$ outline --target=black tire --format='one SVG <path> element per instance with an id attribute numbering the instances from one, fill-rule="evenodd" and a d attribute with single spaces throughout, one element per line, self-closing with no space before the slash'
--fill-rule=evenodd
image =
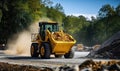
<path id="1" fill-rule="evenodd" d="M 39 56 L 38 47 L 38 43 L 32 43 L 31 45 L 30 54 L 31 52 L 31 57 L 38 57 Z"/>
<path id="2" fill-rule="evenodd" d="M 74 52 L 72 50 L 70 51 L 63 56 L 66 58 L 73 58 L 74 56 Z"/>
<path id="3" fill-rule="evenodd" d="M 50 57 L 51 52 L 50 47 L 48 43 L 43 43 L 41 46 L 40 51 L 40 55 L 42 59 L 49 59 Z"/>
<path id="4" fill-rule="evenodd" d="M 61 55 L 56 55 L 55 53 L 55 58 L 61 58 L 63 56 Z"/>

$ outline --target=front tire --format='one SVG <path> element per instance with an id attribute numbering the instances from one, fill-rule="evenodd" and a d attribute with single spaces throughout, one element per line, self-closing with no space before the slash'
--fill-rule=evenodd
<path id="1" fill-rule="evenodd" d="M 31 52 L 31 57 L 38 57 L 39 56 L 38 49 L 38 43 L 32 43 L 31 45 L 30 54 Z"/>
<path id="2" fill-rule="evenodd" d="M 74 53 L 72 49 L 71 51 L 70 51 L 63 56 L 66 58 L 73 58 L 74 57 Z"/>
<path id="3" fill-rule="evenodd" d="M 50 47 L 48 43 L 44 43 L 41 45 L 40 52 L 41 58 L 45 59 L 49 59 L 50 57 L 51 52 Z"/>

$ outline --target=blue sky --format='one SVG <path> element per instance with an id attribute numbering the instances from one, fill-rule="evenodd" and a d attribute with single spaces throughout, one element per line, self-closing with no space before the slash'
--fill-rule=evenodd
<path id="1" fill-rule="evenodd" d="M 102 6 L 106 4 L 110 4 L 110 5 L 115 7 L 119 5 L 117 4 L 120 4 L 120 0 L 52 0 L 54 4 L 59 3 L 63 6 L 65 14 L 70 15 L 71 15 L 71 14 L 76 16 L 81 15 L 88 16 L 88 17 L 92 15 L 95 16 L 97 15 L 99 10 Z"/>

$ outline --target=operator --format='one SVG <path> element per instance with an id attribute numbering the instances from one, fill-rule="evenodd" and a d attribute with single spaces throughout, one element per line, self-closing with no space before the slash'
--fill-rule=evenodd
<path id="1" fill-rule="evenodd" d="M 52 32 L 50 27 L 47 29 L 51 32 Z"/>

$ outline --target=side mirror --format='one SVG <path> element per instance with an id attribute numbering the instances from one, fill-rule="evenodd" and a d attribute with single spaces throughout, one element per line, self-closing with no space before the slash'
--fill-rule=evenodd
<path id="1" fill-rule="evenodd" d="M 39 27 L 41 27 L 42 23 L 39 23 Z"/>

